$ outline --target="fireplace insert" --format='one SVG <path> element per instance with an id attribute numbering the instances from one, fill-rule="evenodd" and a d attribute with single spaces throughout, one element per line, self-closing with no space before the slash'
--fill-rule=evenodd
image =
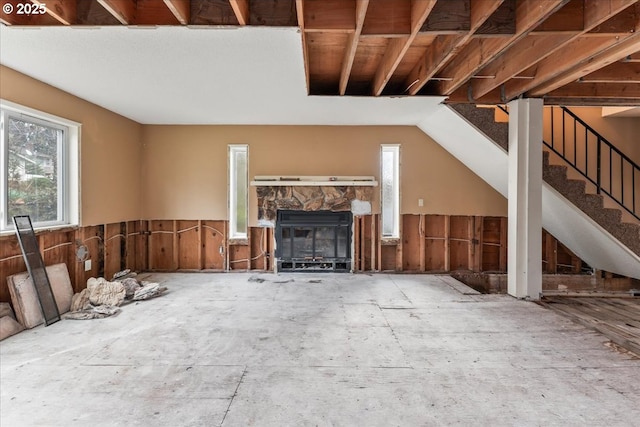
<path id="1" fill-rule="evenodd" d="M 276 239 L 276 255 L 278 271 L 323 271 L 346 272 L 351 271 L 351 238 L 352 212 L 311 211 L 298 211 L 278 210 L 275 235 Z"/>

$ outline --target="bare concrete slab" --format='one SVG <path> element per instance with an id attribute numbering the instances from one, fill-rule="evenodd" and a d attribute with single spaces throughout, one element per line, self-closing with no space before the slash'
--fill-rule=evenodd
<path id="1" fill-rule="evenodd" d="M 0 346 L 0 426 L 134 425 L 147 426 L 281 426 L 285 425 L 334 426 L 500 425 L 633 426 L 640 417 L 637 398 L 640 394 L 640 358 L 614 350 L 605 337 L 536 304 L 501 295 L 480 295 L 447 277 L 425 275 L 273 274 L 175 274 L 154 274 L 149 278 L 170 288 L 163 297 L 125 306 L 119 316 L 89 321 L 60 321 L 46 328 L 38 327 L 6 339 Z"/>

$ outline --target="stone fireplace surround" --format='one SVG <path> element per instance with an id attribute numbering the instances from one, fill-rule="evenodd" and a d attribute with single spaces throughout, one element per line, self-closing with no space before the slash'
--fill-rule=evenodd
<path id="1" fill-rule="evenodd" d="M 373 177 L 317 177 L 257 177 L 250 184 L 256 187 L 258 212 L 258 221 L 260 226 L 275 227 L 278 210 L 323 211 L 351 211 L 353 215 L 361 215 L 372 214 L 371 204 L 373 193 L 373 189 L 377 184 Z"/>

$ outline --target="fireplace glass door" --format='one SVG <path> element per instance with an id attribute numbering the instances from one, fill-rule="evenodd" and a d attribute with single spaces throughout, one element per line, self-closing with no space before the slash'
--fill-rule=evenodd
<path id="1" fill-rule="evenodd" d="M 278 211 L 276 226 L 276 252 L 278 271 L 349 271 L 351 266 L 350 245 L 352 216 L 350 212 L 341 212 L 319 211 L 314 212 L 294 211 Z"/>

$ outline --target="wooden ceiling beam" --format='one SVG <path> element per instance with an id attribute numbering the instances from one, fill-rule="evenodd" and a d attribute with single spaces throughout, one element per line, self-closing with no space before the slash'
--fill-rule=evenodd
<path id="1" fill-rule="evenodd" d="M 631 107 L 638 107 L 638 99 L 634 98 L 594 98 L 586 96 L 582 98 L 570 97 L 560 97 L 556 96 L 550 97 L 549 96 L 544 98 L 544 104 L 547 105 L 574 106 L 595 106 L 599 107 L 608 106 Z"/>
<path id="2" fill-rule="evenodd" d="M 123 25 L 134 25 L 136 22 L 135 18 L 136 16 L 136 4 L 134 0 L 97 0 L 100 5 L 101 5 Z"/>
<path id="3" fill-rule="evenodd" d="M 631 100 L 635 99 L 636 101 L 640 99 L 640 85 L 633 83 L 620 82 L 614 83 L 586 83 L 574 82 L 552 91 L 545 95 L 545 97 L 554 98 L 588 98 L 595 99 L 599 98 L 625 100 Z"/>
<path id="4" fill-rule="evenodd" d="M 470 30 L 466 35 L 460 36 L 438 36 L 430 48 L 412 70 L 405 82 L 408 91 L 411 95 L 415 95 L 442 67 L 470 41 L 473 35 L 496 10 L 505 0 L 477 0 L 471 3 L 470 18 Z"/>
<path id="5" fill-rule="evenodd" d="M 372 92 L 374 96 L 379 96 L 402 60 L 429 15 L 436 4 L 436 0 L 413 0 L 411 4 L 411 34 L 407 37 L 390 40 L 382 60 L 375 74 L 372 87 Z"/>
<path id="6" fill-rule="evenodd" d="M 502 104 L 501 95 L 499 90 L 495 89 L 491 92 L 485 95 L 479 99 L 474 99 L 471 97 L 467 87 L 466 86 L 462 86 L 452 93 L 445 101 L 447 103 L 462 103 L 485 104 L 489 105 Z"/>
<path id="7" fill-rule="evenodd" d="M 579 79 L 580 82 L 591 83 L 610 83 L 619 82 L 640 84 L 640 63 L 630 63 L 619 61 L 584 76 Z"/>
<path id="8" fill-rule="evenodd" d="M 602 16 L 608 16 L 611 18 L 628 8 L 638 3 L 639 0 L 584 0 L 585 4 L 585 27 L 592 29 L 606 22 L 606 20 L 602 21 Z M 628 13 L 633 10 L 628 9 Z"/>
<path id="9" fill-rule="evenodd" d="M 304 11 L 304 0 L 296 0 L 296 10 L 298 25 L 300 28 L 303 56 L 307 94 L 311 93 L 310 92 L 310 80 L 309 59 L 309 55 L 307 43 L 306 38 L 305 28 Z"/>
<path id="10" fill-rule="evenodd" d="M 369 4 L 369 0 L 356 0 L 356 26 L 354 34 L 350 34 L 344 59 L 342 65 L 339 84 L 339 91 L 340 95 L 345 95 L 347 86 L 357 49 L 360 33 L 361 33 L 367 10 Z"/>
<path id="11" fill-rule="evenodd" d="M 298 26 L 302 29 L 300 30 L 304 30 L 305 25 L 304 20 L 304 0 L 296 0 L 296 11 L 298 23 Z"/>
<path id="12" fill-rule="evenodd" d="M 76 1 L 52 0 L 30 0 L 37 5 L 43 4 L 46 8 L 46 13 L 54 18 L 63 25 L 74 25 L 77 20 L 77 5 Z"/>
<path id="13" fill-rule="evenodd" d="M 516 8 L 516 33 L 511 37 L 506 37 L 474 40 L 449 63 L 443 70 L 441 75 L 453 78 L 449 81 L 439 81 L 437 93 L 444 95 L 449 95 L 461 86 L 486 65 L 508 49 L 566 4 L 570 0 L 546 0 L 542 2 L 538 0 L 520 0 Z"/>
<path id="14" fill-rule="evenodd" d="M 450 34 L 465 34 L 471 30 L 471 11 L 470 0 L 445 0 L 437 3 L 430 14 L 427 19 L 419 30 L 423 33 Z"/>
<path id="15" fill-rule="evenodd" d="M 474 37 L 482 37 L 507 36 L 515 34 L 516 30 L 516 16 L 515 12 L 516 8 L 516 0 L 506 0 L 498 8 L 474 34 Z"/>
<path id="16" fill-rule="evenodd" d="M 494 79 L 473 80 L 472 85 L 472 97 L 479 98 L 530 67 L 545 59 L 580 36 L 608 21 L 613 16 L 620 14 L 638 0 L 618 0 L 614 2 L 601 0 L 595 5 L 584 5 L 590 7 L 586 16 L 582 17 L 582 1 L 578 2 L 572 0 L 555 15 L 567 18 L 566 9 L 580 16 L 582 29 L 578 34 L 529 35 L 515 44 L 506 52 L 481 70 L 482 75 L 495 75 Z"/>
<path id="17" fill-rule="evenodd" d="M 340 32 L 351 32 L 355 31 L 355 27 L 356 5 L 355 0 L 304 0 L 304 5 L 302 9 L 304 24 L 304 30 L 308 32 L 312 31 L 327 32 L 335 31 Z M 296 0 L 296 5 L 300 3 Z"/>
<path id="18" fill-rule="evenodd" d="M 548 34 L 553 33 L 557 34 L 576 33 L 580 33 L 584 31 L 585 23 L 585 7 L 584 0 L 571 0 L 538 26 L 532 30 L 530 34 Z"/>
<path id="19" fill-rule="evenodd" d="M 182 25 L 189 25 L 190 21 L 190 0 L 163 0 L 165 4 L 168 8 Z"/>
<path id="20" fill-rule="evenodd" d="M 139 26 L 150 26 L 181 25 L 181 23 L 164 1 L 152 0 L 135 0 L 136 5 L 135 14 L 135 24 Z"/>
<path id="21" fill-rule="evenodd" d="M 612 63 L 623 59 L 630 54 L 640 51 L 640 32 L 636 32 L 624 39 L 617 37 L 602 39 L 587 38 L 583 40 L 577 40 L 566 47 L 568 51 L 561 55 L 551 57 L 541 63 L 533 80 L 521 80 L 505 89 L 505 99 L 512 99 L 526 92 L 527 96 L 540 96 L 559 88 Z M 579 49 L 576 53 L 575 49 Z"/>
<path id="22" fill-rule="evenodd" d="M 412 30 L 411 23 L 412 7 L 417 2 L 410 0 L 375 0 L 369 4 L 362 30 L 362 36 L 371 37 L 406 37 L 410 35 Z"/>
<path id="23" fill-rule="evenodd" d="M 242 26 L 248 25 L 250 17 L 249 12 L 249 0 L 229 0 L 230 4 L 239 23 Z"/>
<path id="24" fill-rule="evenodd" d="M 629 55 L 625 58 L 621 60 L 622 62 L 631 63 L 636 63 L 640 62 L 640 52 L 637 53 Z"/>
<path id="25" fill-rule="evenodd" d="M 611 18 L 594 26 L 586 35 L 591 35 L 596 36 L 614 34 L 623 34 L 635 31 L 636 24 L 640 18 L 640 2 L 635 4 L 635 6 L 626 8 L 623 12 L 617 14 Z M 589 12 L 592 14 L 595 12 L 591 11 Z"/>
<path id="26" fill-rule="evenodd" d="M 510 79 L 526 70 L 531 66 L 544 59 L 566 43 L 575 37 L 571 35 L 528 35 L 517 43 L 506 53 L 502 55 L 478 72 L 478 74 L 490 76 L 494 76 L 494 78 L 481 79 L 475 79 L 471 82 L 473 98 L 479 98 Z"/>

